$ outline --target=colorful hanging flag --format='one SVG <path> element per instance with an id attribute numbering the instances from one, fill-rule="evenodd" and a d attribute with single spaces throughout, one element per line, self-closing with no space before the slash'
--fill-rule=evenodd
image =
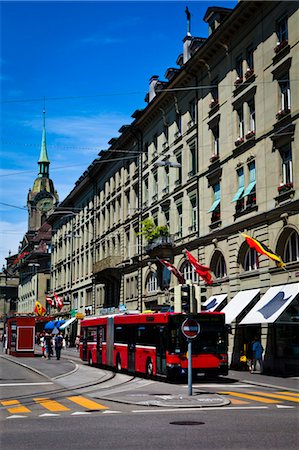
<path id="1" fill-rule="evenodd" d="M 50 297 L 47 296 L 46 298 L 46 302 L 49 304 L 51 305 L 49 306 L 55 306 L 55 300 Z"/>
<path id="2" fill-rule="evenodd" d="M 244 233 L 241 233 L 244 238 L 245 238 L 247 243 L 249 246 L 257 251 L 257 253 L 262 254 L 266 256 L 270 259 L 274 261 L 275 261 L 277 267 L 284 268 L 286 265 L 279 256 L 270 249 L 268 247 L 257 240 Z"/>
<path id="3" fill-rule="evenodd" d="M 23 258 L 30 253 L 28 252 L 24 252 L 19 255 L 17 257 L 13 262 L 14 266 L 16 264 Z"/>
<path id="4" fill-rule="evenodd" d="M 56 303 L 56 308 L 59 310 L 61 310 L 64 305 L 63 300 L 53 291 L 54 298 Z"/>
<path id="5" fill-rule="evenodd" d="M 46 312 L 46 310 L 42 305 L 40 302 L 36 301 L 35 304 L 34 313 L 35 311 L 36 315 L 40 316 L 44 316 Z"/>
<path id="6" fill-rule="evenodd" d="M 186 254 L 188 258 L 189 261 L 194 268 L 196 272 L 208 285 L 212 285 L 213 283 L 212 277 L 210 272 L 210 268 L 202 265 L 196 260 L 190 252 L 186 250 Z"/>
<path id="7" fill-rule="evenodd" d="M 167 261 L 157 258 L 159 262 L 163 265 L 172 273 L 176 276 L 179 282 L 179 284 L 185 284 L 186 282 L 183 274 L 173 265 Z"/>

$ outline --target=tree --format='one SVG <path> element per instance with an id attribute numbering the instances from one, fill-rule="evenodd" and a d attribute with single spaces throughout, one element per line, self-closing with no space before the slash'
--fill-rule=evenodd
<path id="1" fill-rule="evenodd" d="M 144 236 L 147 241 L 147 242 L 151 242 L 160 237 L 168 237 L 170 234 L 167 225 L 160 226 L 156 226 L 154 222 L 153 218 L 148 218 L 140 222 L 142 226 L 141 232 L 137 233 L 137 235 L 141 235 Z"/>

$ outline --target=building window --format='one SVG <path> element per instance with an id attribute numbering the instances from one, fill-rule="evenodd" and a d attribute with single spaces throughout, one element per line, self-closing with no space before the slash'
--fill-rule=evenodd
<path id="1" fill-rule="evenodd" d="M 217 252 L 217 258 L 215 262 L 215 268 L 214 270 L 215 278 L 223 278 L 227 276 L 226 265 L 224 257 L 222 253 L 221 252 Z"/>
<path id="2" fill-rule="evenodd" d="M 289 75 L 287 72 L 278 82 L 279 86 L 280 100 L 280 108 L 277 114 L 277 119 L 281 119 L 284 115 L 289 113 L 291 109 L 291 99 L 290 86 Z"/>
<path id="3" fill-rule="evenodd" d="M 176 137 L 177 137 L 181 136 L 182 132 L 182 116 L 180 112 L 177 112 L 176 115 L 176 122 L 177 130 L 175 138 Z"/>
<path id="4" fill-rule="evenodd" d="M 177 237 L 182 237 L 183 229 L 183 216 L 182 203 L 180 203 L 176 205 L 177 209 Z"/>
<path id="5" fill-rule="evenodd" d="M 219 123 L 217 123 L 217 125 L 212 128 L 212 138 L 213 144 L 212 153 L 211 162 L 213 162 L 213 160 L 217 160 L 219 157 Z"/>
<path id="6" fill-rule="evenodd" d="M 169 139 L 169 128 L 167 124 L 164 124 L 163 129 L 164 134 L 165 144 L 167 144 Z"/>
<path id="7" fill-rule="evenodd" d="M 190 150 L 190 170 L 188 174 L 189 176 L 190 177 L 196 174 L 197 172 L 197 157 L 196 144 L 194 143 L 192 143 L 189 148 Z"/>
<path id="8" fill-rule="evenodd" d="M 164 265 L 162 268 L 162 289 L 166 289 L 169 288 L 170 284 L 171 277 L 171 273 Z"/>
<path id="9" fill-rule="evenodd" d="M 246 57 L 247 69 L 246 73 L 249 70 L 253 72 L 254 66 L 254 55 L 253 46 L 252 48 L 251 46 L 246 49 Z"/>
<path id="10" fill-rule="evenodd" d="M 197 198 L 195 195 L 190 198 L 191 212 L 191 225 L 189 229 L 189 230 L 193 232 L 197 230 L 198 226 L 197 227 L 198 219 L 198 213 L 197 202 Z"/>
<path id="11" fill-rule="evenodd" d="M 251 137 L 255 136 L 256 129 L 255 116 L 255 104 L 254 99 L 250 99 L 252 100 L 248 101 L 248 108 L 249 116 L 248 114 L 249 122 L 248 120 L 249 129 L 246 135 L 246 137 L 247 139 Z"/>
<path id="12" fill-rule="evenodd" d="M 158 149 L 158 136 L 156 133 L 153 137 L 153 157 L 154 159 L 157 155 Z"/>
<path id="13" fill-rule="evenodd" d="M 219 221 L 221 216 L 220 213 L 220 204 L 221 198 L 220 183 L 218 182 L 212 186 L 213 190 L 213 203 L 211 207 L 208 212 L 210 213 L 211 211 L 212 215 L 211 220 L 212 223 L 217 222 Z"/>
<path id="14" fill-rule="evenodd" d="M 199 281 L 199 277 L 194 268 L 189 262 L 186 262 L 181 268 L 180 270 L 183 274 L 186 281 L 189 280 L 193 282 L 194 283 L 198 283 Z"/>
<path id="15" fill-rule="evenodd" d="M 147 141 L 144 145 L 143 160 L 145 165 L 148 161 L 148 146 L 149 148 Z"/>
<path id="16" fill-rule="evenodd" d="M 211 98 L 210 108 L 212 108 L 215 106 L 219 103 L 219 85 L 218 87 L 219 82 L 218 78 L 215 78 L 211 83 L 211 94 L 212 100 Z"/>
<path id="17" fill-rule="evenodd" d="M 277 44 L 281 44 L 283 42 L 287 42 L 288 40 L 288 20 L 287 16 L 285 16 L 283 17 L 277 21 L 276 29 L 277 39 L 278 40 Z"/>
<path id="18" fill-rule="evenodd" d="M 292 153 L 291 144 L 289 143 L 281 148 L 280 151 L 282 163 L 282 185 L 292 184 L 293 182 L 292 158 Z"/>
<path id="19" fill-rule="evenodd" d="M 149 196 L 149 182 L 148 177 L 144 179 L 143 190 L 143 206 L 145 206 L 145 208 L 148 204 Z"/>
<path id="20" fill-rule="evenodd" d="M 299 241 L 298 234 L 296 231 L 292 231 L 287 240 L 286 243 L 284 251 L 284 262 L 292 262 L 299 261 Z"/>
<path id="21" fill-rule="evenodd" d="M 181 152 L 180 152 L 176 154 L 176 157 L 177 163 L 181 166 L 177 167 L 177 178 L 174 185 L 179 186 L 182 184 L 182 156 Z"/>
<path id="22" fill-rule="evenodd" d="M 190 122 L 189 121 L 190 126 L 194 125 L 197 121 L 197 114 L 196 105 L 196 101 L 195 99 L 190 102 L 189 106 Z"/>
<path id="23" fill-rule="evenodd" d="M 238 189 L 234 196 L 231 202 L 236 202 L 236 212 L 239 212 L 243 210 L 245 202 L 243 197 L 244 189 L 244 168 L 242 167 L 237 170 Z"/>
<path id="24" fill-rule="evenodd" d="M 243 82 L 243 59 L 242 55 L 241 55 L 236 58 L 236 62 L 235 64 L 237 79 L 236 77 L 235 85 L 237 85 Z"/>
<path id="25" fill-rule="evenodd" d="M 157 285 L 158 287 L 157 280 L 157 276 L 156 272 L 151 272 L 149 276 L 148 275 L 147 286 L 147 290 L 149 293 L 158 291 L 157 290 Z"/>
<path id="26" fill-rule="evenodd" d="M 258 255 L 255 249 L 251 248 L 249 248 L 246 253 L 244 259 L 244 263 L 243 268 L 244 266 L 244 271 L 253 271 L 258 269 L 259 267 L 259 262 Z"/>
<path id="27" fill-rule="evenodd" d="M 159 172 L 155 171 L 153 173 L 153 201 L 156 201 L 158 198 L 158 173 Z"/>
<path id="28" fill-rule="evenodd" d="M 256 204 L 256 174 L 255 161 L 251 161 L 248 166 L 249 174 L 249 183 L 246 188 L 242 197 L 246 200 L 246 208 L 250 208 Z"/>
<path id="29" fill-rule="evenodd" d="M 239 139 L 244 140 L 244 119 L 243 104 L 237 111 L 238 129 Z"/>
<path id="30" fill-rule="evenodd" d="M 165 185 L 163 191 L 164 194 L 168 194 L 169 192 L 169 166 L 165 166 L 165 170 L 164 175 Z"/>

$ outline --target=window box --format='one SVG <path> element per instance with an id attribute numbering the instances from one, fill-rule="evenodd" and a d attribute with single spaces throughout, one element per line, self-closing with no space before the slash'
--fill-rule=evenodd
<path id="1" fill-rule="evenodd" d="M 209 105 L 210 109 L 211 109 L 218 105 L 219 103 L 218 99 L 213 99 L 210 103 Z"/>
<path id="2" fill-rule="evenodd" d="M 292 189 L 293 187 L 293 183 L 291 182 L 284 184 L 281 185 L 277 188 L 279 193 L 283 193 L 288 191 Z"/>
<path id="3" fill-rule="evenodd" d="M 243 137 L 239 137 L 235 142 L 235 146 L 239 146 L 244 143 L 244 138 Z"/>
<path id="4" fill-rule="evenodd" d="M 254 69 L 248 68 L 245 73 L 245 78 L 246 80 L 251 77 L 254 73 Z"/>
<path id="5" fill-rule="evenodd" d="M 288 108 L 280 110 L 279 110 L 276 115 L 276 119 L 279 120 L 289 114 L 290 114 L 290 109 Z"/>
<path id="6" fill-rule="evenodd" d="M 212 163 L 218 160 L 219 160 L 219 155 L 217 154 L 213 154 L 210 159 L 211 164 Z"/>
<path id="7" fill-rule="evenodd" d="M 274 50 L 276 54 L 278 53 L 284 48 L 288 45 L 288 40 L 283 40 L 282 42 L 278 42 L 275 48 L 274 49 Z"/>
<path id="8" fill-rule="evenodd" d="M 234 83 L 235 86 L 238 86 L 243 83 L 243 77 L 237 77 L 237 78 Z"/>
<path id="9" fill-rule="evenodd" d="M 252 131 L 248 131 L 246 135 L 246 139 L 250 139 L 256 136 L 254 135 L 256 134 L 254 130 L 250 130 Z"/>

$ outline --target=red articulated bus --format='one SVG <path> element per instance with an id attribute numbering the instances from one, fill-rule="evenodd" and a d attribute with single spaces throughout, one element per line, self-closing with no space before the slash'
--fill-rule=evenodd
<path id="1" fill-rule="evenodd" d="M 177 379 L 187 374 L 188 364 L 187 352 L 188 346 L 187 340 L 181 330 L 182 323 L 190 316 L 200 324 L 200 333 L 192 342 L 192 368 L 195 375 L 199 374 L 228 375 L 227 340 L 228 332 L 225 323 L 225 317 L 223 313 L 213 312 L 204 312 L 190 315 L 168 312 L 160 313 L 128 314 L 128 313 L 88 318 L 81 321 L 81 333 L 80 356 L 83 361 L 87 361 L 91 365 L 96 365 L 120 371 L 125 371 L 135 374 L 143 374 L 149 377 L 160 376 L 170 379 Z"/>

